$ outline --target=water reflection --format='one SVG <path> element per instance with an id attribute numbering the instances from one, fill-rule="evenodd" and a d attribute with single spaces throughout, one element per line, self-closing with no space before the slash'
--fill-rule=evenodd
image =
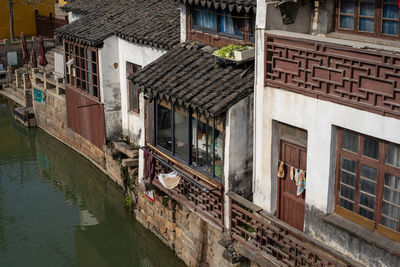
<path id="1" fill-rule="evenodd" d="M 95 168 L 85 159 L 67 147 L 40 130 L 29 130 L 17 124 L 12 120 L 10 108 L 5 103 L 0 103 L 0 266 L 184 266 L 163 243 L 145 229 L 129 215 L 123 206 L 123 196 L 119 189 L 101 172 Z"/>

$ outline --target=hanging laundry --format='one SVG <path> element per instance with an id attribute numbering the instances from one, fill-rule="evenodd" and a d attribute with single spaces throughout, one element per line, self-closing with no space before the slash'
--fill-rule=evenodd
<path id="1" fill-rule="evenodd" d="M 145 196 L 150 200 L 153 202 L 155 202 L 155 195 L 154 190 L 147 190 L 149 191 L 145 191 Z"/>
<path id="2" fill-rule="evenodd" d="M 150 149 L 146 149 L 144 150 L 145 168 L 145 177 L 147 177 L 149 181 L 149 182 L 151 185 L 155 177 L 155 159 L 153 154 Z"/>
<path id="3" fill-rule="evenodd" d="M 179 184 L 181 178 L 176 172 L 172 172 L 170 173 L 164 174 L 160 173 L 158 176 L 158 178 L 161 183 L 165 188 L 170 189 L 170 190 L 174 188 Z"/>
<path id="4" fill-rule="evenodd" d="M 279 167 L 277 176 L 280 178 L 284 178 L 285 174 L 284 169 L 284 163 L 285 162 L 281 161 Z"/>
<path id="5" fill-rule="evenodd" d="M 294 178 L 295 172 L 294 167 L 290 166 L 290 179 L 293 180 L 294 180 Z"/>
<path id="6" fill-rule="evenodd" d="M 296 183 L 296 186 L 298 184 L 299 172 L 300 171 L 296 168 L 293 169 L 295 169 L 294 172 L 294 179 Z"/>
<path id="7" fill-rule="evenodd" d="M 297 196 L 301 195 L 304 191 L 306 188 L 306 183 L 305 172 L 301 170 L 299 173 L 299 177 L 297 185 Z"/>

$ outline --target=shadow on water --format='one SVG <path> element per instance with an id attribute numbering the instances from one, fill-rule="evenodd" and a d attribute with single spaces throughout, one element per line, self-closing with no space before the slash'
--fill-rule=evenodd
<path id="1" fill-rule="evenodd" d="M 41 130 L 29 130 L 13 122 L 10 109 L 5 103 L 0 103 L 0 266 L 147 266 L 183 266 L 182 262 L 174 255 L 171 250 L 133 218 L 123 206 L 124 198 L 119 188 L 83 157 Z"/>

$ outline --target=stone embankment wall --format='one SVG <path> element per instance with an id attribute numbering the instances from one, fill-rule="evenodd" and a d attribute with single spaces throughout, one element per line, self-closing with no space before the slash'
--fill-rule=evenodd
<path id="1" fill-rule="evenodd" d="M 236 266 L 229 263 L 222 257 L 225 247 L 219 244 L 223 234 L 220 230 L 209 224 L 196 214 L 160 192 L 156 191 L 156 199 L 154 203 L 145 196 L 145 188 L 134 173 L 124 170 L 121 164 L 121 160 L 115 159 L 115 149 L 106 147 L 106 153 L 73 131 L 68 128 L 65 95 L 58 95 L 50 90 L 46 91 L 46 104 L 35 103 L 33 104 L 38 126 L 67 145 L 73 148 L 96 163 L 102 170 L 107 172 L 110 178 L 126 192 L 126 201 L 131 204 L 133 214 L 137 219 L 141 223 L 172 249 L 176 252 L 177 256 L 188 266 Z"/>
<path id="2" fill-rule="evenodd" d="M 228 263 L 222 256 L 225 248 L 218 243 L 222 238 L 222 232 L 209 224 L 196 214 L 168 197 L 156 192 L 155 202 L 153 202 L 146 197 L 144 193 L 145 189 L 143 185 L 136 182 L 135 189 L 136 196 L 132 198 L 137 201 L 134 204 L 134 213 L 137 220 L 157 236 L 172 249 L 176 252 L 177 256 L 181 259 L 189 266 L 235 266 Z"/>
<path id="3" fill-rule="evenodd" d="M 87 157 L 102 167 L 104 167 L 105 159 L 104 152 L 68 127 L 67 122 L 67 116 L 65 95 L 58 95 L 50 90 L 47 90 L 46 95 L 46 104 L 41 104 L 33 100 L 33 106 L 38 126 L 67 145 L 71 147 Z"/>

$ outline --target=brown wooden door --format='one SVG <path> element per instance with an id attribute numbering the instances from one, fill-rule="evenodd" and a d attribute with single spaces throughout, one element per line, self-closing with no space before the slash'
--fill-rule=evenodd
<path id="1" fill-rule="evenodd" d="M 302 170 L 306 171 L 306 148 L 281 140 L 280 143 L 280 154 L 279 159 L 285 163 L 285 178 L 278 178 L 278 218 L 303 232 L 304 224 L 305 202 L 305 198 L 306 190 L 299 196 L 297 196 L 297 188 L 295 180 L 290 178 L 290 169 L 289 165 Z"/>
<path id="2" fill-rule="evenodd" d="M 67 85 L 66 88 L 66 94 L 67 116 L 68 127 L 101 149 L 105 143 L 105 128 L 104 111 L 102 103 L 98 100 L 85 94 L 78 89 L 73 88 Z"/>

